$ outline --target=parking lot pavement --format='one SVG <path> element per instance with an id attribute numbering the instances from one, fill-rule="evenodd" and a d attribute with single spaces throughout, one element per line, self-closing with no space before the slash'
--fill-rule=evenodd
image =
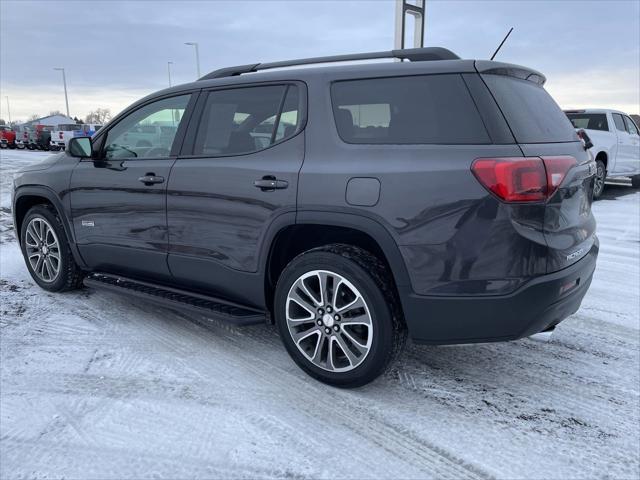
<path id="1" fill-rule="evenodd" d="M 272 326 L 236 328 L 222 322 L 168 310 L 101 292 L 88 290 L 56 295 L 39 290 L 29 278 L 12 231 L 8 188 L 12 171 L 47 155 L 34 152 L 4 151 L 0 152 L 0 292 L 2 317 L 0 323 L 0 478 L 297 477 L 386 478 L 638 478 L 640 474 L 640 250 L 640 192 L 627 186 L 614 186 L 594 206 L 602 248 L 594 280 L 581 309 L 558 327 L 550 344 L 528 340 L 458 347 L 410 346 L 390 372 L 366 388 L 343 392 L 307 378 L 289 359 Z"/>

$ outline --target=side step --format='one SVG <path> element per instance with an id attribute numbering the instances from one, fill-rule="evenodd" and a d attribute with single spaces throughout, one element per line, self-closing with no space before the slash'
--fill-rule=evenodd
<path id="1" fill-rule="evenodd" d="M 102 273 L 93 273 L 84 278 L 84 284 L 88 287 L 104 289 L 133 296 L 178 310 L 186 310 L 206 316 L 222 319 L 239 326 L 258 324 L 262 324 L 266 322 L 265 312 L 204 295 L 131 279 L 120 276 Z"/>

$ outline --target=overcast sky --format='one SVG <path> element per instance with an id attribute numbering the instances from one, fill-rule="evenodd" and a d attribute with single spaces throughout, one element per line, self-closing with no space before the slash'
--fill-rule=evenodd
<path id="1" fill-rule="evenodd" d="M 302 57 L 392 49 L 394 33 L 394 1 L 194 1 L 61 1 L 31 2 L 20 0 L 0 0 L 0 77 L 1 99 L 0 118 L 8 119 L 5 95 L 9 97 L 12 119 L 24 119 L 30 115 L 65 109 L 61 73 L 52 69 L 59 66 L 66 69 L 71 114 L 82 117 L 97 107 L 110 108 L 114 114 L 141 96 L 168 86 L 167 61 L 172 61 L 173 84 L 188 82 L 196 78 L 194 49 L 183 42 L 199 42 L 202 73 L 225 66 Z M 441 1 L 427 0 L 425 46 L 445 46 L 464 58 L 489 58 L 510 26 L 516 28 L 496 59 L 521 64 L 543 71 L 548 79 L 547 88 L 563 108 L 609 107 L 640 114 L 640 0 L 617 1 Z"/>

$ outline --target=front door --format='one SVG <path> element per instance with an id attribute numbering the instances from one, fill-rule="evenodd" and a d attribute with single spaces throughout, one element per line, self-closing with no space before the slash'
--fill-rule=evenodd
<path id="1" fill-rule="evenodd" d="M 241 302 L 251 298 L 239 298 L 237 292 L 252 290 L 246 282 L 255 282 L 256 289 L 264 290 L 258 276 L 260 251 L 267 231 L 274 220 L 281 215 L 295 216 L 298 174 L 304 157 L 304 139 L 301 133 L 305 95 L 302 85 L 293 83 L 220 89 L 202 93 L 190 123 L 183 152 L 174 165 L 169 182 L 167 201 L 167 213 L 169 233 L 169 266 L 174 277 L 185 287 L 204 289 L 216 295 Z M 238 289 L 238 283 L 243 283 L 243 289 Z"/>
<path id="2" fill-rule="evenodd" d="M 94 140 L 97 150 L 93 159 L 79 162 L 72 175 L 70 199 L 73 224 L 79 250 L 85 261 L 92 269 L 127 275 L 150 277 L 170 277 L 166 261 L 168 240 L 166 220 L 166 190 L 171 168 L 176 159 L 177 148 L 173 140 L 180 138 L 179 129 L 191 95 L 187 94 L 154 101 L 132 111 Z"/>

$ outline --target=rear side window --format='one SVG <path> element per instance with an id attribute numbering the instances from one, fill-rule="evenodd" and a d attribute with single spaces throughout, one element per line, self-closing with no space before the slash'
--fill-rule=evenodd
<path id="1" fill-rule="evenodd" d="M 502 111 L 518 143 L 543 143 L 570 142 L 579 140 L 571 122 L 544 88 L 533 82 L 505 75 L 487 74 L 482 76 Z"/>
<path id="2" fill-rule="evenodd" d="M 617 130 L 622 131 L 626 131 L 625 125 L 624 122 L 622 115 L 614 113 L 612 115 Z"/>
<path id="3" fill-rule="evenodd" d="M 292 136 L 297 132 L 299 125 L 299 98 L 298 87 L 294 85 L 276 85 L 272 86 L 249 87 L 212 91 L 208 95 L 199 127 L 196 136 L 193 155 L 226 156 L 253 153 L 264 149 L 277 142 Z"/>
<path id="4" fill-rule="evenodd" d="M 580 114 L 576 113 L 567 113 L 567 116 L 573 125 L 574 128 L 579 129 L 585 129 L 605 131 L 609 131 L 608 123 L 606 114 L 602 113 L 595 114 L 583 113 Z"/>
<path id="5" fill-rule="evenodd" d="M 367 144 L 483 144 L 491 142 L 468 90 L 461 76 L 457 74 L 443 75 L 414 76 L 342 81 L 332 83 L 331 94 L 335 121 L 339 135 L 346 143 Z"/>

